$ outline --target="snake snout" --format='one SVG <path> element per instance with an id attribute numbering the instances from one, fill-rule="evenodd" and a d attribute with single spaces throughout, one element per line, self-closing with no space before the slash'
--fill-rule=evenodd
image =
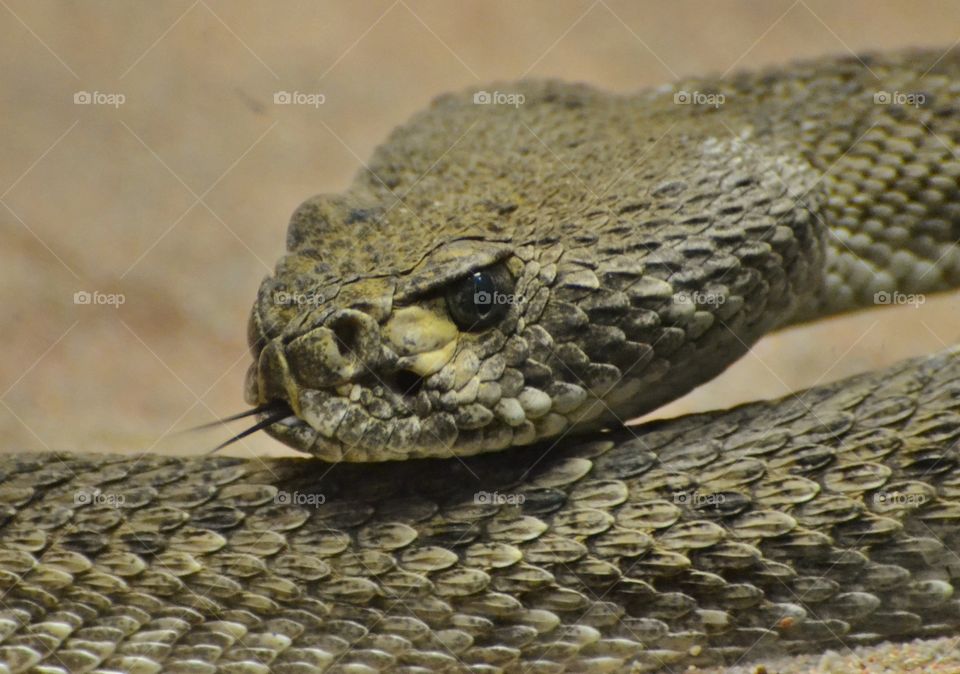
<path id="1" fill-rule="evenodd" d="M 349 309 L 342 309 L 331 314 L 321 326 L 312 329 L 288 343 L 285 350 L 292 374 L 300 384 L 313 388 L 322 388 L 336 386 L 353 380 L 365 371 L 374 367 L 379 359 L 381 351 L 379 328 L 375 319 L 360 311 Z"/>

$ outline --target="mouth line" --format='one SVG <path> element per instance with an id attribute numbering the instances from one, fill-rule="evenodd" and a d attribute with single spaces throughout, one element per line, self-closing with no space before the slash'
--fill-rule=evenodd
<path id="1" fill-rule="evenodd" d="M 339 384 L 312 382 L 290 370 L 280 377 L 281 383 L 268 388 L 275 396 L 261 405 L 265 409 L 280 409 L 288 412 L 277 417 L 262 415 L 258 417 L 266 434 L 295 449 L 328 461 L 340 461 L 349 454 L 349 461 L 366 461 L 404 458 L 410 453 L 418 454 L 428 450 L 417 447 L 423 430 L 441 423 L 441 433 L 452 433 L 452 412 L 448 409 L 450 402 L 442 403 L 430 380 L 410 369 L 399 367 L 400 363 L 391 363 L 384 367 L 369 368 Z"/>
<path id="2" fill-rule="evenodd" d="M 417 415 L 414 409 L 414 399 L 423 387 L 423 380 L 412 372 L 395 383 L 376 378 L 371 381 L 352 381 L 333 387 L 298 387 L 296 393 L 298 405 L 294 406 L 282 399 L 277 403 L 289 412 L 288 416 L 273 422 L 290 428 L 308 427 L 329 442 L 338 442 L 337 437 L 341 425 L 359 413 L 368 418 L 381 421 L 388 421 Z"/>
<path id="3" fill-rule="evenodd" d="M 322 460 L 337 463 L 343 461 L 349 453 L 351 461 L 382 460 L 388 451 L 384 442 L 368 446 L 357 437 L 350 438 L 358 427 L 374 428 L 378 425 L 388 424 L 394 428 L 388 435 L 417 415 L 408 409 L 399 415 L 396 408 L 385 418 L 376 416 L 361 400 L 339 396 L 332 390 L 305 389 L 301 394 L 307 393 L 311 400 L 307 405 L 302 417 L 291 414 L 281 419 L 269 417 L 258 425 L 274 438 L 295 449 Z M 404 452 L 400 451 L 393 458 L 404 458 Z"/>

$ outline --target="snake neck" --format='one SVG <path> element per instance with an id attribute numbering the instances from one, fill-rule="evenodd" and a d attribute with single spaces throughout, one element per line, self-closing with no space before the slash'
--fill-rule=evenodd
<path id="1" fill-rule="evenodd" d="M 798 323 L 846 311 L 887 304 L 922 303 L 925 294 L 955 288 L 960 282 L 960 202 L 958 198 L 960 119 L 956 95 L 960 78 L 960 54 L 955 49 L 945 55 L 926 51 L 814 61 L 785 70 L 739 76 L 730 82 L 728 98 L 730 120 L 723 122 L 736 132 L 750 134 L 760 143 L 778 144 L 789 155 L 802 157 L 814 175 L 812 190 L 822 190 L 825 198 L 814 216 L 821 226 L 825 247 L 824 267 L 819 286 L 786 322 Z"/>

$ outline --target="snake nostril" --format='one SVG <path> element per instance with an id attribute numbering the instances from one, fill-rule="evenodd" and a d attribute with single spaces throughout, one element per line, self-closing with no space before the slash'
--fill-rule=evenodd
<path id="1" fill-rule="evenodd" d="M 423 378 L 419 375 L 409 370 L 398 370 L 394 375 L 394 383 L 398 391 L 405 396 L 414 396 L 418 394 L 422 387 L 423 383 Z"/>
<path id="2" fill-rule="evenodd" d="M 360 342 L 360 335 L 362 327 L 357 320 L 349 316 L 345 316 L 336 320 L 328 326 L 334 334 L 338 351 L 341 356 L 348 357 L 352 355 L 358 355 L 358 350 Z"/>

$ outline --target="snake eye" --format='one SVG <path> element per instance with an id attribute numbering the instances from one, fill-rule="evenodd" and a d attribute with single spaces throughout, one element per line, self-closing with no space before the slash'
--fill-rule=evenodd
<path id="1" fill-rule="evenodd" d="M 489 327 L 501 319 L 506 313 L 513 298 L 513 279 L 503 266 L 497 266 L 474 272 L 468 276 L 455 282 L 448 287 L 446 293 L 446 301 L 448 309 L 454 321 L 462 331 L 476 331 Z"/>

